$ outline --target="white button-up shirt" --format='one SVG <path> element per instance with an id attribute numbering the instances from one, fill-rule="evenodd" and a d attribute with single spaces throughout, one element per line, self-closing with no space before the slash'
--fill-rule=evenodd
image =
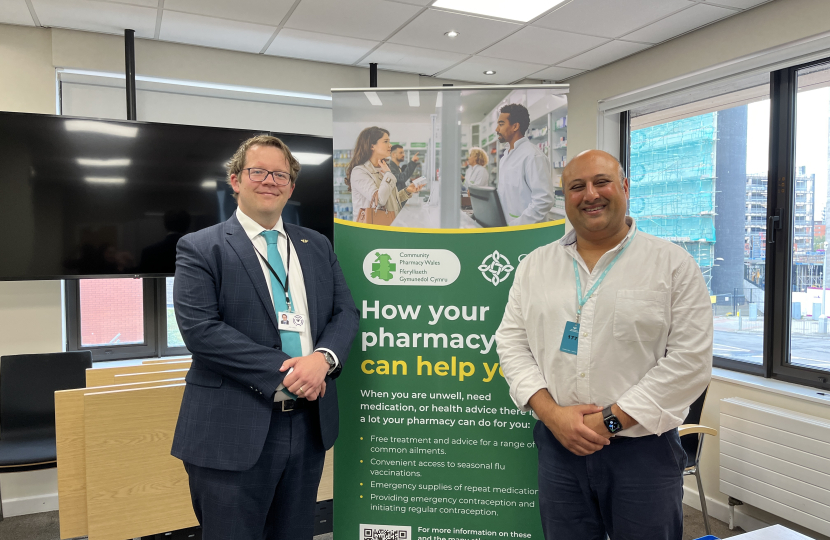
<path id="1" fill-rule="evenodd" d="M 548 215 L 555 203 L 554 188 L 548 159 L 540 149 L 523 137 L 515 143 L 512 151 L 508 149 L 498 162 L 498 183 L 497 190 L 506 221 L 510 225 L 518 225 L 538 223 L 549 220 Z"/>
<path id="2" fill-rule="evenodd" d="M 626 219 L 631 228 L 622 242 L 601 257 L 591 273 L 576 248 L 576 236 L 573 229 L 558 241 L 535 250 L 522 261 L 517 269 L 502 322 L 496 334 L 497 350 L 511 396 L 518 407 L 527 412 L 529 399 L 539 390 L 546 388 L 559 406 L 592 404 L 604 407 L 614 403 L 640 423 L 617 434 L 634 437 L 662 433 L 682 425 L 691 403 L 701 395 L 711 379 L 713 326 L 710 296 L 700 270 L 694 259 L 679 246 L 640 231 L 631 239 L 637 227 L 631 217 Z M 577 262 L 584 294 L 590 289 L 616 255 L 631 240 L 631 245 L 621 256 L 581 311 L 577 355 L 560 351 L 566 322 L 576 322 L 577 303 L 573 259 Z"/>
<path id="3" fill-rule="evenodd" d="M 293 311 L 302 314 L 308 319 L 309 315 L 308 306 L 302 268 L 296 251 L 291 242 L 291 258 L 287 272 Z M 244 213 L 241 209 L 237 207 L 236 216 L 255 249 L 267 260 L 267 242 L 262 234 L 266 229 Z M 284 266 L 288 260 L 288 250 L 289 240 L 284 228 L 282 216 L 272 230 L 279 232 L 277 247 Z M 299 333 L 301 344 L 302 355 L 306 356 L 314 352 L 310 324 L 306 324 Z M 273 300 L 273 292 L 270 271 L 261 257 L 257 256 L 264 275 L 270 296 Z M 339 364 L 339 360 L 332 350 L 320 348 L 316 350 L 329 352 L 335 358 L 335 368 Z M 276 392 L 275 401 L 285 400 L 286 396 L 281 392 Z"/>

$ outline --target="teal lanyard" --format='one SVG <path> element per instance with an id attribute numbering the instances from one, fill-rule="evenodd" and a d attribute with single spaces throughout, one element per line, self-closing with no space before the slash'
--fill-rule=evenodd
<path id="1" fill-rule="evenodd" d="M 635 236 L 637 231 L 635 230 L 630 239 L 614 258 L 602 273 L 598 279 L 594 284 L 587 292 L 585 296 L 582 295 L 582 291 L 581 280 L 579 275 L 577 263 L 574 257 L 573 261 L 572 259 L 576 282 L 576 289 L 578 305 L 576 323 L 578 324 L 580 319 L 581 311 L 584 306 L 600 285 L 608 273 L 631 244 Z"/>

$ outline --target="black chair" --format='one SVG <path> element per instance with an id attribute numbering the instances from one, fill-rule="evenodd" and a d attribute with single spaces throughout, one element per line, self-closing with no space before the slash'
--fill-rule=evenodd
<path id="1" fill-rule="evenodd" d="M 678 428 L 681 442 L 687 457 L 686 466 L 682 476 L 694 475 L 697 483 L 706 534 L 711 534 L 710 526 L 704 492 L 699 470 L 699 463 L 705 435 L 717 436 L 717 430 L 699 424 L 708 388 L 702 394 L 691 406 L 688 414 L 683 425 Z"/>
<path id="2" fill-rule="evenodd" d="M 92 367 L 92 356 L 90 351 L 13 355 L 0 357 L 0 473 L 21 472 L 56 467 L 55 405 L 54 396 L 55 391 L 85 387 L 85 370 Z M 2 499 L 0 495 L 0 522 L 3 518 Z"/>

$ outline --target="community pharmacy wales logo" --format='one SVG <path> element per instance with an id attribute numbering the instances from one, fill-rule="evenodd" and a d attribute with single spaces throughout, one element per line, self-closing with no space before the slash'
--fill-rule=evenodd
<path id="1" fill-rule="evenodd" d="M 502 254 L 496 249 L 493 253 L 488 255 L 482 262 L 478 269 L 486 280 L 490 282 L 495 286 L 507 279 L 514 268 L 507 257 Z"/>
<path id="2" fill-rule="evenodd" d="M 445 286 L 455 282 L 460 273 L 461 266 L 458 257 L 452 251 L 441 249 L 376 249 L 369 252 L 364 258 L 363 265 L 364 274 L 369 281 L 377 285 Z"/>

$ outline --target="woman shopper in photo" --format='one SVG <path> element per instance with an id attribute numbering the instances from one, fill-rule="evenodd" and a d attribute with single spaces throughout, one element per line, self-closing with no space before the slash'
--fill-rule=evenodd
<path id="1" fill-rule="evenodd" d="M 468 167 L 465 174 L 465 181 L 467 186 L 489 187 L 490 183 L 489 179 L 490 175 L 486 168 L 488 161 L 488 157 L 483 149 L 475 147 L 470 150 L 468 158 Z"/>
<path id="2" fill-rule="evenodd" d="M 345 182 L 352 193 L 354 221 L 361 221 L 361 209 L 382 208 L 396 217 L 401 208 L 401 202 L 407 200 L 422 187 L 410 184 L 406 189 L 397 190 L 396 177 L 391 171 L 386 160 L 391 154 L 391 146 L 388 130 L 373 126 L 363 130 L 358 136 L 352 158 L 346 170 Z"/>

